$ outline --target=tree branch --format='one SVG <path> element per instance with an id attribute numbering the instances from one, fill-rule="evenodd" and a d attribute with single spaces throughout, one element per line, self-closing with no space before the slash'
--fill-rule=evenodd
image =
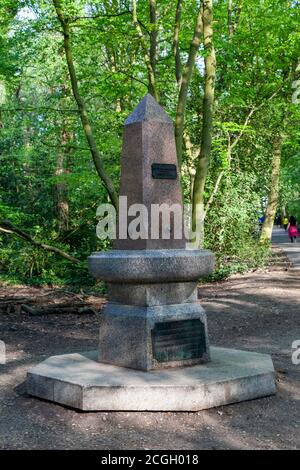
<path id="1" fill-rule="evenodd" d="M 15 108 L 4 108 L 0 107 L 0 111 L 3 112 L 25 112 L 44 111 L 52 111 L 62 113 L 73 113 L 78 114 L 78 110 L 76 109 L 60 109 L 48 107 L 35 107 Z"/>
<path id="2" fill-rule="evenodd" d="M 109 18 L 122 16 L 127 14 L 131 14 L 131 12 L 129 9 L 118 13 L 106 14 L 99 14 L 91 16 L 79 16 L 72 18 L 71 22 L 75 22 L 78 20 L 86 19 L 91 20 L 99 18 Z"/>
<path id="3" fill-rule="evenodd" d="M 204 219 L 205 219 L 209 209 L 210 208 L 217 193 L 222 180 L 225 173 L 225 170 L 222 170 L 219 175 L 215 184 L 215 186 L 205 207 L 204 214 Z"/>
<path id="4" fill-rule="evenodd" d="M 44 147 L 53 148 L 57 148 L 69 150 L 79 150 L 90 151 L 89 147 L 82 147 L 74 145 L 64 144 L 50 144 L 44 141 L 40 141 L 40 144 L 46 146 Z"/>
<path id="5" fill-rule="evenodd" d="M 10 221 L 6 220 L 0 220 L 0 232 L 8 234 L 14 234 L 38 248 L 44 249 L 44 250 L 52 252 L 66 259 L 74 264 L 80 264 L 81 261 L 58 248 L 43 243 L 35 240 L 28 234 L 24 232 L 17 227 L 14 226 Z"/>
<path id="6" fill-rule="evenodd" d="M 140 83 L 146 87 L 147 88 L 148 88 L 148 84 L 144 81 L 131 75 L 124 71 L 119 69 L 116 69 L 114 73 L 120 73 L 126 76 L 132 80 L 136 81 Z"/>
<path id="7" fill-rule="evenodd" d="M 247 116 L 243 126 L 239 134 L 232 144 L 230 144 L 230 149 L 232 150 L 238 143 L 242 137 L 247 127 L 252 116 L 256 110 L 258 108 L 252 108 Z"/>

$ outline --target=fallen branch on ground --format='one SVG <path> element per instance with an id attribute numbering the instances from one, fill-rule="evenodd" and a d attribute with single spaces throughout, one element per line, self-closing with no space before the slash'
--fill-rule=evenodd
<path id="1" fill-rule="evenodd" d="M 58 304 L 54 304 L 50 306 L 42 308 L 34 308 L 25 304 L 22 304 L 21 307 L 22 310 L 32 316 L 35 316 L 53 314 L 57 315 L 64 314 L 96 314 L 96 310 L 94 308 L 87 306 L 80 307 L 78 304 L 72 306 L 65 304 L 63 306 Z"/>

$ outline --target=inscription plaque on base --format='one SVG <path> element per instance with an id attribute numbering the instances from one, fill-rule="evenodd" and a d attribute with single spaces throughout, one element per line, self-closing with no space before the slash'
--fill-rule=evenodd
<path id="1" fill-rule="evenodd" d="M 165 322 L 157 323 L 152 331 L 152 338 L 153 356 L 155 360 L 161 363 L 188 360 L 201 358 L 206 351 L 205 338 L 205 331 L 203 323 L 198 319 L 193 319 L 187 320 Z"/>

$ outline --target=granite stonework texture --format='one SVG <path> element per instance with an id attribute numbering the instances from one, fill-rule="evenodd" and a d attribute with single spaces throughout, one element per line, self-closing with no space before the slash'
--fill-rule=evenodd
<path id="1" fill-rule="evenodd" d="M 159 236 L 155 239 L 123 239 L 123 234 L 127 235 L 132 218 L 128 217 L 118 234 L 111 251 L 91 254 L 88 261 L 90 273 L 97 279 L 105 281 L 108 286 L 108 302 L 101 315 L 99 351 L 80 354 L 70 354 L 51 357 L 28 372 L 27 389 L 29 394 L 65 405 L 84 410 L 131 410 L 194 411 L 235 402 L 261 397 L 275 393 L 274 371 L 271 357 L 262 354 L 218 348 L 210 348 L 205 312 L 197 300 L 197 286 L 199 279 L 213 272 L 215 259 L 213 253 L 207 250 L 185 250 L 186 243 L 183 232 L 178 239 L 174 225 L 175 216 L 170 218 L 169 239 L 163 239 L 166 231 L 161 217 Z M 146 95 L 125 123 L 122 157 L 121 182 L 120 196 L 127 196 L 127 206 L 143 203 L 149 212 L 152 204 L 182 205 L 181 187 L 177 163 L 173 124 L 165 112 L 150 95 Z"/>
<path id="2" fill-rule="evenodd" d="M 197 285 L 193 282 L 150 283 L 144 284 L 130 284 L 130 290 L 126 284 L 109 284 L 108 290 L 108 294 L 111 302 L 116 303 L 121 303 L 126 305 L 139 306 L 150 306 L 180 304 L 184 298 L 185 303 L 193 303 L 197 302 Z"/>
<path id="3" fill-rule="evenodd" d="M 197 302 L 197 284 L 200 278 L 211 273 L 214 268 L 214 256 L 209 250 L 185 250 L 186 242 L 183 229 L 180 238 L 174 227 L 175 217 L 169 217 L 170 223 L 169 232 L 166 228 L 162 217 L 158 220 L 160 225 L 156 240 L 150 237 L 153 220 L 149 216 L 148 239 L 122 239 L 120 231 L 111 251 L 91 254 L 88 261 L 90 273 L 96 278 L 104 280 L 108 285 L 108 303 L 101 318 L 99 350 L 102 362 L 135 369 L 146 370 L 203 363 L 209 361 L 209 345 L 205 312 Z M 153 204 L 178 205 L 183 212 L 181 185 L 177 163 L 173 123 L 160 105 L 148 93 L 125 122 L 122 156 L 120 196 L 127 196 L 127 206 L 134 204 L 143 204 L 150 215 Z M 126 235 L 132 219 L 127 217 L 125 231 Z M 168 232 L 169 240 L 163 237 Z M 183 227 L 183 216 L 179 226 Z"/>
<path id="4" fill-rule="evenodd" d="M 86 411 L 146 411 L 196 411 L 271 395 L 276 393 L 274 378 L 274 370 L 271 358 L 267 355 L 235 350 L 211 347 L 211 362 L 204 365 L 183 368 L 162 370 L 146 372 L 105 364 L 97 361 L 97 352 L 69 354 L 51 357 L 28 372 L 27 389 L 29 394 L 67 406 Z"/>
<path id="5" fill-rule="evenodd" d="M 203 308 L 197 303 L 184 303 L 172 305 L 144 306 L 137 306 L 109 303 L 101 317 L 100 324 L 99 361 L 120 366 L 147 371 L 161 368 L 185 366 L 207 362 L 209 358 L 209 349 L 206 318 Z M 185 334 L 185 324 L 179 323 L 179 330 L 176 329 L 176 323 L 195 320 L 200 323 L 199 334 L 195 336 L 195 342 L 200 338 L 199 350 L 200 354 L 194 358 L 190 353 L 195 347 L 193 341 L 193 332 L 189 327 Z M 155 327 L 163 326 L 167 323 L 173 327 L 165 332 L 158 345 L 159 339 L 154 340 Z M 159 360 L 160 357 L 167 360 Z M 195 327 L 192 322 L 191 328 Z"/>
<path id="6" fill-rule="evenodd" d="M 171 207 L 174 203 L 182 207 L 182 196 L 180 178 L 173 179 L 155 179 L 152 175 L 152 165 L 157 163 L 177 166 L 177 159 L 173 123 L 164 110 L 154 99 L 151 95 L 147 94 L 141 101 L 125 122 L 121 166 L 121 173 L 120 196 L 127 196 L 127 203 L 128 207 L 134 204 L 143 204 L 147 209 L 149 216 L 151 212 L 151 204 L 167 204 Z M 174 249 L 184 249 L 186 244 L 183 234 L 178 240 L 174 238 L 174 220 L 171 220 L 170 233 L 170 239 L 163 239 L 161 235 L 159 239 L 151 239 L 151 224 L 149 220 L 148 240 L 119 239 L 115 241 L 114 248 L 119 250 Z M 128 217 L 128 225 L 133 218 Z"/>
<path id="7" fill-rule="evenodd" d="M 89 269 L 93 276 L 111 283 L 127 284 L 136 283 L 145 283 L 152 282 L 158 284 L 162 282 L 187 282 L 192 281 L 197 282 L 199 278 L 210 274 L 214 268 L 214 256 L 209 250 L 194 250 L 166 249 L 164 250 L 113 250 L 109 252 L 95 252 L 88 258 Z"/>

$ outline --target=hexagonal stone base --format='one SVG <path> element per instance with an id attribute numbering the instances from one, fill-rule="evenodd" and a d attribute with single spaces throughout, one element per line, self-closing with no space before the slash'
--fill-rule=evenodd
<path id="1" fill-rule="evenodd" d="M 251 352 L 211 347 L 211 360 L 208 364 L 189 367 L 146 372 L 119 367 L 97 362 L 97 351 L 53 356 L 33 368 L 28 372 L 27 381 L 27 390 L 30 395 L 82 410 L 90 411 L 95 410 L 126 410 L 141 411 L 145 410 L 160 411 L 195 411 L 242 401 L 268 396 L 276 393 L 273 364 L 270 356 Z"/>

